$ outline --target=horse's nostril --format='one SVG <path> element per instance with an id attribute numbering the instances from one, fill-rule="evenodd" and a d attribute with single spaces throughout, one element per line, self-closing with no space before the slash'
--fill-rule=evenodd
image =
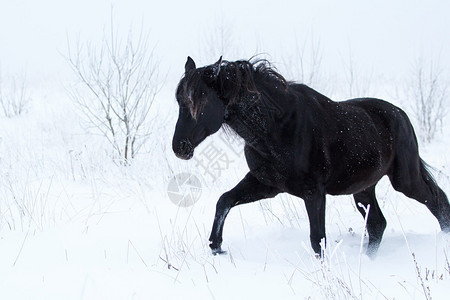
<path id="1" fill-rule="evenodd" d="M 190 141 L 188 140 L 183 140 L 179 142 L 177 151 L 176 152 L 177 157 L 184 159 L 188 159 L 192 158 L 194 149 Z"/>
<path id="2" fill-rule="evenodd" d="M 180 142 L 179 148 L 181 153 L 184 153 L 189 151 L 191 147 L 189 142 L 186 140 L 184 140 Z"/>

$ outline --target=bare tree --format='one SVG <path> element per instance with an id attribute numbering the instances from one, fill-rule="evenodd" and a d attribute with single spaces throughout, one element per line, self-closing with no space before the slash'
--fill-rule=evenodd
<path id="1" fill-rule="evenodd" d="M 68 42 L 68 61 L 72 69 L 81 83 L 82 89 L 74 89 L 71 95 L 91 126 L 95 128 L 105 136 L 113 147 L 117 155 L 126 163 L 135 156 L 148 138 L 151 130 L 149 117 L 149 113 L 155 97 L 161 86 L 161 81 L 158 71 L 159 62 L 155 59 L 154 50 L 149 47 L 149 36 L 144 34 L 141 28 L 137 39 L 134 39 L 130 31 L 125 39 L 120 38 L 111 18 L 109 32 L 105 32 L 100 46 L 95 46 L 89 43 L 81 44 L 77 42 L 75 50 Z"/>
<path id="2" fill-rule="evenodd" d="M 318 90 L 322 93 L 329 95 L 334 93 L 334 80 L 330 75 L 323 67 L 323 50 L 321 44 L 320 39 L 316 38 L 313 33 L 309 33 L 302 41 L 295 39 L 295 47 L 286 47 L 286 51 L 288 52 L 282 53 L 281 64 L 281 68 L 288 79 L 305 84 L 313 88 Z"/>
<path id="3" fill-rule="evenodd" d="M 224 58 L 230 57 L 236 55 L 236 49 L 234 45 L 234 41 L 233 32 L 229 25 L 225 21 L 222 15 L 218 17 L 219 21 L 207 32 L 203 39 L 199 52 L 201 56 L 205 61 L 205 63 L 211 63 L 217 60 L 220 56 L 224 56 Z"/>
<path id="4" fill-rule="evenodd" d="M 28 90 L 27 85 L 26 76 L 24 75 L 10 76 L 6 79 L 3 78 L 0 71 L 0 104 L 4 115 L 9 118 L 20 115 L 26 111 L 31 101 L 31 97 Z"/>
<path id="5" fill-rule="evenodd" d="M 344 73 L 345 77 L 345 82 L 344 86 L 348 89 L 343 93 L 348 97 L 362 97 L 367 96 L 372 94 L 373 72 L 363 72 L 361 69 L 355 62 L 353 54 L 351 47 L 349 47 L 348 54 L 348 58 L 343 60 L 344 67 L 345 71 Z"/>
<path id="6" fill-rule="evenodd" d="M 284 55 L 283 62 L 287 75 L 295 80 L 316 88 L 320 80 L 322 59 L 322 52 L 319 40 L 314 39 L 313 34 L 310 38 L 306 38 L 301 45 L 297 40 L 295 44 L 295 52 L 290 55 Z"/>
<path id="7" fill-rule="evenodd" d="M 422 140 L 429 143 L 435 136 L 438 130 L 442 130 L 443 121 L 448 113 L 448 88 L 450 83 L 446 77 L 438 59 L 436 62 L 432 60 L 426 61 L 422 58 L 417 58 L 413 66 L 413 70 L 411 78 L 407 88 L 408 90 L 408 95 L 414 99 L 412 110 L 416 119 L 420 127 L 419 135 Z"/>

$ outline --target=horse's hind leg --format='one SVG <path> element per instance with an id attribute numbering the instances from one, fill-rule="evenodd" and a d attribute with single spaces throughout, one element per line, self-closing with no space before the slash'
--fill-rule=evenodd
<path id="1" fill-rule="evenodd" d="M 425 163 L 417 156 L 416 163 L 408 163 L 400 164 L 398 160 L 394 167 L 394 172 L 389 177 L 394 189 L 406 195 L 407 197 L 415 199 L 426 206 L 437 219 L 443 232 L 450 232 L 450 206 L 447 197 L 440 187 L 438 186 L 429 172 L 426 168 Z M 402 162 L 400 157 L 400 162 Z"/>
<path id="2" fill-rule="evenodd" d="M 375 185 L 374 185 L 361 192 L 357 193 L 353 195 L 357 208 L 364 218 L 366 217 L 366 211 L 369 204 L 370 204 L 370 207 L 367 218 L 367 229 L 369 236 L 369 242 L 367 250 L 367 254 L 371 256 L 375 255 L 379 247 L 384 231 L 386 227 L 386 221 L 381 211 L 376 198 L 375 193 Z M 365 207 L 361 207 L 360 204 L 364 206 Z"/>

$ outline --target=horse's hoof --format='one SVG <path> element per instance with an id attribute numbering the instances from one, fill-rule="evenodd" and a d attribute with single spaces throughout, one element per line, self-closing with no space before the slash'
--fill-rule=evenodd
<path id="1" fill-rule="evenodd" d="M 211 251 L 212 249 L 212 254 L 215 256 L 219 254 L 220 255 L 226 255 L 227 253 L 227 251 L 222 250 L 220 247 L 218 248 L 212 248 Z"/>

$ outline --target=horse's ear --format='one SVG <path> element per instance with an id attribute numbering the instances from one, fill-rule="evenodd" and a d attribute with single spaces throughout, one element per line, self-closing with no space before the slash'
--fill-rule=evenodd
<path id="1" fill-rule="evenodd" d="M 207 82 L 212 83 L 219 75 L 221 69 L 222 59 L 222 55 L 217 62 L 212 65 L 208 66 L 205 70 L 205 71 L 204 75 Z"/>
<path id="2" fill-rule="evenodd" d="M 194 60 L 189 56 L 188 55 L 187 61 L 185 65 L 185 71 L 186 73 L 191 70 L 196 69 L 196 66 Z"/>
<path id="3" fill-rule="evenodd" d="M 213 65 L 213 69 L 214 77 L 217 77 L 219 75 L 221 67 L 222 61 L 222 56 L 220 56 L 219 60 Z"/>

